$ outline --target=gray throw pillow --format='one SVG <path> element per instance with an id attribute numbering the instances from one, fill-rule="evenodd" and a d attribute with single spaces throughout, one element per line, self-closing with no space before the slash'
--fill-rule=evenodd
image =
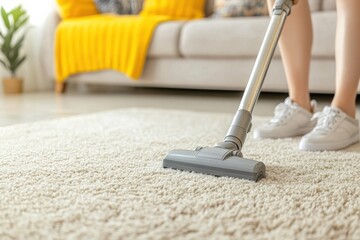
<path id="1" fill-rule="evenodd" d="M 215 0 L 214 9 L 214 17 L 218 17 L 222 18 L 231 17 L 254 16 L 261 16 L 268 15 L 266 0 Z"/>
<path id="2" fill-rule="evenodd" d="M 143 0 L 94 0 L 96 6 L 98 11 L 101 13 L 112 13 L 116 14 L 125 15 L 137 14 L 140 12 L 142 5 Z"/>

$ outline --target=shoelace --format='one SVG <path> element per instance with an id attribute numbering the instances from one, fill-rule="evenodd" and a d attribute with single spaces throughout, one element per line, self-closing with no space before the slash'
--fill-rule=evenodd
<path id="1" fill-rule="evenodd" d="M 282 123 L 289 117 L 292 112 L 292 107 L 289 105 L 285 103 L 279 103 L 281 104 L 277 105 L 274 111 L 274 116 L 271 120 L 272 123 Z"/>
<path id="2" fill-rule="evenodd" d="M 325 108 L 323 112 L 318 112 L 315 114 L 314 115 L 312 119 L 317 119 L 317 124 L 314 130 L 315 131 L 318 133 L 323 134 L 321 133 L 325 134 L 332 130 L 338 121 L 341 117 L 340 111 L 336 109 L 329 108 Z"/>

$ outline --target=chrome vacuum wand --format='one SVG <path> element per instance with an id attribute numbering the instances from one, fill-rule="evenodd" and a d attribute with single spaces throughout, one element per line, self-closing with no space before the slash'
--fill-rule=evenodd
<path id="1" fill-rule="evenodd" d="M 258 55 L 248 83 L 244 93 L 238 110 L 223 142 L 217 144 L 216 147 L 219 147 L 235 149 L 241 151 L 245 141 L 247 133 L 251 131 L 251 118 L 254 107 L 259 97 L 264 80 L 273 56 L 279 38 L 287 16 L 290 14 L 292 6 L 292 0 L 278 0 L 275 4 L 272 17 L 260 50 Z"/>

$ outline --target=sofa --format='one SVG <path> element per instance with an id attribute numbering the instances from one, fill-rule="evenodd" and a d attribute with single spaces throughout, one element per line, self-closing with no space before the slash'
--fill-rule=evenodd
<path id="1" fill-rule="evenodd" d="M 141 78 L 137 80 L 131 80 L 119 72 L 108 70 L 78 74 L 70 77 L 67 82 L 91 84 L 170 88 L 226 90 L 244 90 L 252 69 L 267 27 L 269 22 L 269 17 L 211 18 L 211 14 L 213 5 L 212 0 L 208 0 L 206 10 L 208 17 L 200 20 L 188 21 L 178 21 L 166 22 L 159 25 L 155 32 L 148 52 L 147 61 Z M 335 0 L 309 0 L 312 12 L 314 36 L 310 80 L 310 92 L 315 93 L 333 93 L 335 86 L 335 47 L 336 11 Z M 43 40 L 43 62 L 44 72 L 49 80 L 55 81 L 54 60 L 54 38 L 56 27 L 60 20 L 58 13 L 54 10 L 46 24 Z M 272 92 L 287 92 L 287 85 L 280 54 L 277 49 L 263 86 L 263 91 Z"/>

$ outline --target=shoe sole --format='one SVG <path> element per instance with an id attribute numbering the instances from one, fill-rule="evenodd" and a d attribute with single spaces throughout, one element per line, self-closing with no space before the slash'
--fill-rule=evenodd
<path id="1" fill-rule="evenodd" d="M 359 142 L 359 133 L 357 133 L 346 141 L 344 142 L 334 142 L 326 144 L 321 144 L 323 143 L 317 144 L 311 144 L 305 143 L 302 141 L 300 142 L 299 147 L 300 150 L 309 151 L 331 151 L 343 149 L 348 147 Z"/>

